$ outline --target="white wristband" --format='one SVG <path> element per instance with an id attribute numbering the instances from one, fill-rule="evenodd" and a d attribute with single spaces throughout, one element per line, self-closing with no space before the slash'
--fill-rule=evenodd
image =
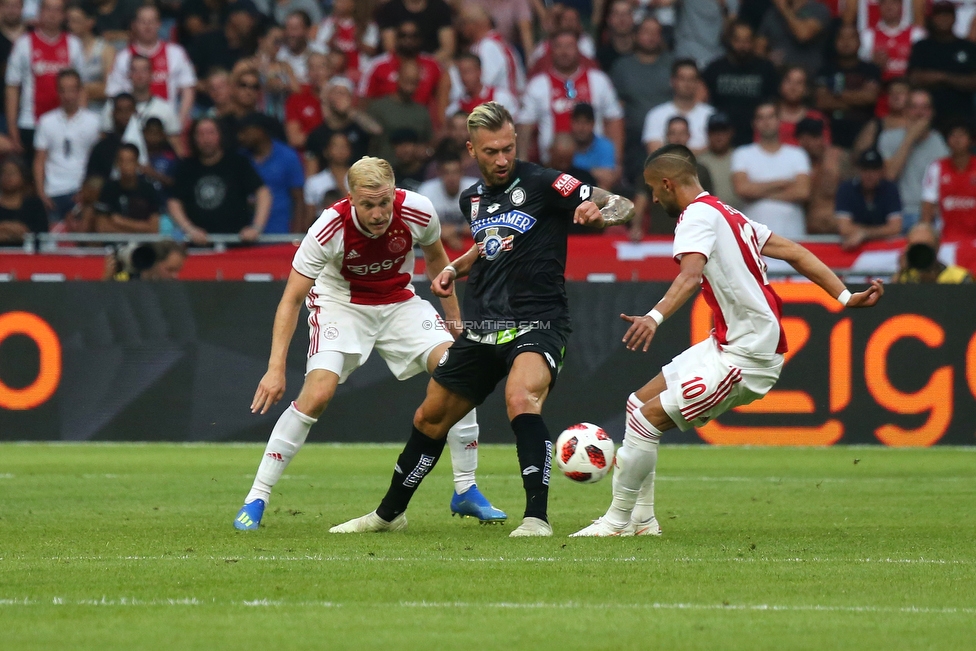
<path id="1" fill-rule="evenodd" d="M 453 275 L 456 278 L 458 274 L 457 270 L 453 264 L 449 264 L 444 267 L 442 271 L 450 271 Z"/>
<path id="2" fill-rule="evenodd" d="M 852 295 L 848 289 L 843 290 L 837 298 L 838 302 L 845 306 L 847 305 Z"/>
<path id="3" fill-rule="evenodd" d="M 661 313 L 655 308 L 648 312 L 645 316 L 652 318 L 657 324 L 657 325 L 661 325 L 665 319 L 662 313 Z"/>

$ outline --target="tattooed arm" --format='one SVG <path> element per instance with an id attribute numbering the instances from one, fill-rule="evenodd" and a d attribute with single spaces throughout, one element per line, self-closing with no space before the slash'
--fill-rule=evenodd
<path id="1" fill-rule="evenodd" d="M 634 216 L 634 205 L 632 201 L 623 197 L 609 192 L 600 188 L 593 187 L 591 201 L 584 201 L 577 207 L 574 216 L 574 222 L 578 224 L 600 227 L 605 227 L 628 222 Z"/>

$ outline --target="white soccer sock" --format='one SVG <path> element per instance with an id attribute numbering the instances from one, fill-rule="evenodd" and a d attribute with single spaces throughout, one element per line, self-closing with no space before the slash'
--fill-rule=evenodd
<path id="1" fill-rule="evenodd" d="M 654 485 L 656 470 L 652 470 L 642 484 L 632 513 L 631 520 L 638 522 L 647 522 L 655 517 L 654 506 Z M 627 403 L 627 415 L 630 416 L 631 412 L 643 406 L 643 404 L 633 392 L 629 397 Z"/>
<path id="2" fill-rule="evenodd" d="M 245 505 L 257 499 L 269 502 L 271 490 L 281 477 L 288 464 L 304 443 L 311 427 L 317 420 L 300 412 L 293 401 L 279 418 L 274 427 L 251 489 L 245 500 Z"/>
<path id="3" fill-rule="evenodd" d="M 454 478 L 455 490 L 458 494 L 463 493 L 476 484 L 475 473 L 478 462 L 478 446 L 479 426 L 477 420 L 476 409 L 472 410 L 450 429 L 447 435 L 447 440 L 450 451 Z"/>
<path id="4" fill-rule="evenodd" d="M 640 404 L 635 395 L 631 393 L 627 407 L 628 412 L 624 442 L 617 452 L 615 468 L 612 481 L 613 499 L 610 507 L 604 517 L 611 524 L 617 527 L 623 527 L 630 521 L 645 483 L 650 478 L 651 507 L 653 510 L 653 475 L 656 465 L 658 449 L 658 441 L 662 433 L 649 422 L 640 411 Z"/>

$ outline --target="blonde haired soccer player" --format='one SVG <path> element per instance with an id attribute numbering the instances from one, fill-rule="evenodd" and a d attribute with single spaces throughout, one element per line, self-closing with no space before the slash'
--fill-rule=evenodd
<path id="1" fill-rule="evenodd" d="M 411 281 L 414 268 L 414 245 L 421 246 L 430 278 L 436 278 L 449 262 L 440 239 L 440 223 L 430 201 L 417 193 L 395 188 L 394 172 L 386 160 L 366 157 L 353 164 L 348 173 L 350 195 L 323 212 L 309 230 L 293 260 L 293 267 L 275 316 L 271 353 L 267 372 L 260 382 L 251 405 L 252 413 L 264 413 L 284 396 L 286 356 L 303 300 L 309 311 L 310 340 L 304 385 L 296 400 L 284 411 L 274 427 L 252 487 L 233 524 L 237 529 L 250 530 L 258 528 L 272 489 L 306 439 L 309 430 L 329 404 L 339 384 L 365 362 L 375 347 L 399 381 L 425 371 L 431 372 L 455 338 L 449 328 L 457 328 L 461 318 L 456 297 L 442 298 L 446 324 L 430 303 L 416 296 Z M 448 434 L 455 480 L 455 493 L 450 505 L 453 513 L 486 521 L 503 521 L 507 515 L 490 504 L 476 486 L 478 426 L 474 409 L 468 410 Z"/>
<path id="2" fill-rule="evenodd" d="M 662 532 L 654 515 L 653 496 L 658 443 L 663 433 L 676 426 L 683 431 L 705 423 L 732 408 L 755 401 L 765 395 L 779 378 L 787 343 L 781 321 L 781 301 L 767 281 L 763 255 L 785 261 L 848 308 L 874 306 L 884 293 L 881 281 L 874 281 L 866 291 L 852 294 L 825 264 L 802 246 L 773 232 L 703 191 L 698 179 L 695 156 L 683 145 L 666 145 L 649 155 L 643 176 L 655 199 L 677 222 L 673 246 L 674 259 L 680 263 L 680 273 L 664 296 L 645 316 L 620 316 L 631 324 L 622 341 L 629 349 L 647 351 L 658 327 L 701 288 L 714 316 L 715 327 L 711 336 L 673 359 L 655 378 L 627 398 L 625 439 L 617 454 L 612 486 L 613 500 L 607 513 L 571 536 L 587 537 L 658 535 Z"/>

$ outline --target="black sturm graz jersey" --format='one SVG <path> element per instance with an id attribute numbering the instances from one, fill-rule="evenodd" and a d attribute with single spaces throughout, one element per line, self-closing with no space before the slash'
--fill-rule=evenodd
<path id="1" fill-rule="evenodd" d="M 541 326 L 568 331 L 570 324 L 564 277 L 567 251 L 567 235 L 577 205 L 591 198 L 592 187 L 565 173 L 523 161 L 517 161 L 510 181 L 498 187 L 489 187 L 480 182 L 464 191 L 458 199 L 462 213 L 469 221 L 480 254 L 470 271 L 464 296 L 462 313 L 471 331 L 481 334 L 494 331 L 525 327 L 535 322 L 546 324 Z"/>

